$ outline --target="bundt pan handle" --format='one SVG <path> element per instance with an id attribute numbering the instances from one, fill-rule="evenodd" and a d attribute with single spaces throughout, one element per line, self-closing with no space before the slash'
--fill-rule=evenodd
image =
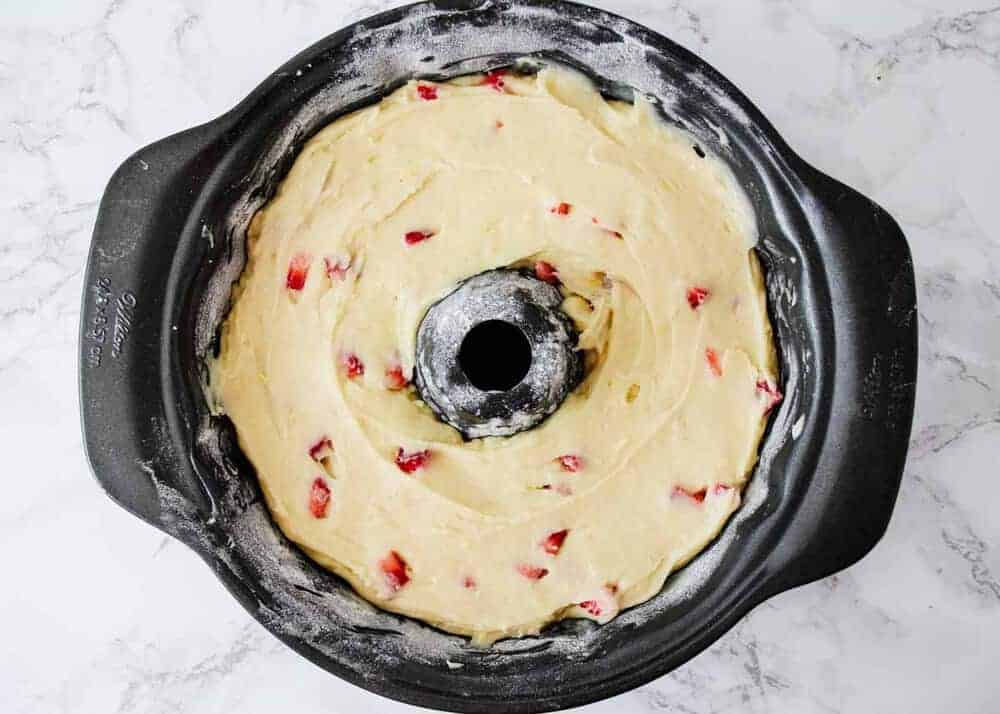
<path id="1" fill-rule="evenodd" d="M 171 532 L 170 524 L 163 521 L 166 513 L 210 514 L 212 504 L 185 455 L 177 450 L 162 397 L 167 350 L 172 341 L 164 338 L 172 328 L 164 318 L 171 300 L 171 269 L 178 242 L 207 174 L 218 160 L 211 147 L 218 124 L 185 131 L 144 148 L 127 159 L 111 177 L 100 206 L 87 267 L 82 309 L 80 345 L 80 398 L 86 452 L 94 475 L 107 494 L 122 507 L 158 528 Z M 170 499 L 173 509 L 163 509 L 165 499 Z"/>
<path id="2" fill-rule="evenodd" d="M 823 436 L 811 434 L 807 424 L 800 438 L 823 440 L 809 488 L 804 491 L 778 546 L 778 564 L 765 592 L 774 593 L 836 573 L 861 559 L 877 544 L 887 528 L 901 482 L 913 414 L 917 366 L 917 313 L 914 274 L 909 248 L 900 227 L 885 210 L 865 196 L 800 161 L 796 169 L 816 199 L 811 217 L 827 271 L 831 313 L 828 325 L 833 331 L 833 348 L 815 368 L 837 376 L 822 392 L 829 401 L 828 416 L 837 424 Z"/>

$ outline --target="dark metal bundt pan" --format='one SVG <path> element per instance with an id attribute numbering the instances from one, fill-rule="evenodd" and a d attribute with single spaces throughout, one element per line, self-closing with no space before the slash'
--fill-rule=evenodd
<path id="1" fill-rule="evenodd" d="M 606 12 L 567 2 L 517 0 L 437 1 L 392 10 L 335 33 L 289 61 L 227 115 L 142 149 L 116 171 L 102 200 L 88 266 L 81 332 L 81 397 L 86 447 L 96 477 L 112 498 L 135 515 L 192 546 L 254 617 L 302 655 L 336 675 L 382 695 L 420 705 L 458 711 L 533 712 L 580 705 L 633 688 L 677 667 L 717 639 L 752 607 L 781 591 L 827 575 L 854 563 L 874 546 L 887 526 L 901 477 L 911 422 L 917 357 L 914 280 L 907 244 L 894 220 L 872 201 L 804 164 L 743 95 L 703 61 L 654 32 Z M 744 504 L 712 546 L 670 579 L 658 596 L 600 627 L 588 621 L 559 622 L 538 637 L 504 641 L 486 649 L 368 605 L 337 577 L 313 564 L 279 534 L 263 504 L 253 470 L 239 451 L 228 419 L 211 417 L 203 390 L 204 358 L 211 353 L 232 283 L 242 267 L 245 228 L 254 211 L 271 196 L 303 142 L 337 115 L 376 101 L 411 77 L 445 78 L 511 63 L 523 55 L 558 61 L 587 72 L 608 95 L 629 99 L 633 88 L 655 98 L 666 117 L 729 163 L 749 195 L 758 216 L 770 309 L 777 333 L 786 399 L 774 417 Z"/>

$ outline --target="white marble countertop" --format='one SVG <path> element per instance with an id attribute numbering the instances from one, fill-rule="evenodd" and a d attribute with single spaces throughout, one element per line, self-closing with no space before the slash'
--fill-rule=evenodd
<path id="1" fill-rule="evenodd" d="M 652 27 L 706 58 L 752 98 L 794 148 L 816 166 L 878 200 L 898 219 L 908 237 L 916 263 L 921 355 L 916 421 L 901 495 L 888 534 L 866 560 L 841 574 L 778 596 L 759 608 L 707 651 L 669 676 L 586 711 L 717 713 L 904 712 L 926 714 L 1000 711 L 1000 679 L 994 669 L 1000 646 L 1000 322 L 1000 9 L 995 2 L 867 1 L 607 0 L 595 3 Z M 0 6 L 0 341 L 0 446 L 7 460 L 0 510 L 0 559 L 7 574 L 0 589 L 0 694 L 5 712 L 262 713 L 293 708 L 298 714 L 415 711 L 340 682 L 290 651 L 248 616 L 193 553 L 113 505 L 93 482 L 84 459 L 78 422 L 76 344 L 83 269 L 99 198 L 112 171 L 135 148 L 226 111 L 289 56 L 345 24 L 397 3 L 385 0 L 250 0 L 230 3 L 193 0 L 11 0 Z"/>

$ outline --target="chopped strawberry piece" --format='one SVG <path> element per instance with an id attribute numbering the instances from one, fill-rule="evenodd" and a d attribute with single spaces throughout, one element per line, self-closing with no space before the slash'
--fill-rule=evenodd
<path id="1" fill-rule="evenodd" d="M 331 440 L 328 436 L 324 435 L 309 448 L 309 456 L 314 460 L 318 462 L 323 458 L 333 452 L 333 445 Z"/>
<path id="2" fill-rule="evenodd" d="M 498 92 L 504 92 L 505 82 L 504 77 L 506 74 L 506 70 L 498 69 L 490 72 L 485 75 L 482 84 L 489 86 Z"/>
<path id="3" fill-rule="evenodd" d="M 568 529 L 554 532 L 548 535 L 541 544 L 542 547 L 545 552 L 553 556 L 559 553 L 568 534 Z"/>
<path id="4" fill-rule="evenodd" d="M 346 375 L 350 380 L 365 374 L 365 365 L 358 356 L 352 353 L 348 353 L 342 356 L 342 364 Z"/>
<path id="5" fill-rule="evenodd" d="M 398 391 L 406 388 L 409 384 L 409 379 L 404 375 L 402 365 L 396 364 L 386 369 L 385 374 L 386 388 L 393 391 Z"/>
<path id="6" fill-rule="evenodd" d="M 703 488 L 697 491 L 691 491 L 680 486 L 675 486 L 672 495 L 675 498 L 687 498 L 699 503 L 704 502 L 707 494 L 707 489 Z"/>
<path id="7" fill-rule="evenodd" d="M 776 385 L 772 385 L 767 379 L 759 379 L 756 383 L 756 389 L 759 395 L 766 397 L 766 402 L 764 414 L 768 414 L 774 407 L 782 401 L 783 396 Z"/>
<path id="8" fill-rule="evenodd" d="M 560 280 L 558 276 L 558 272 L 553 265 L 545 261 L 537 261 L 534 267 L 534 271 L 537 278 L 554 285 L 560 284 Z"/>
<path id="9" fill-rule="evenodd" d="M 473 577 L 469 576 L 465 576 L 462 582 L 463 586 L 467 589 L 477 589 L 477 581 Z"/>
<path id="10" fill-rule="evenodd" d="M 731 490 L 732 490 L 732 487 L 725 484 L 719 484 L 715 485 L 712 489 L 712 495 L 722 495 Z"/>
<path id="11" fill-rule="evenodd" d="M 390 589 L 394 592 L 398 591 L 407 584 L 410 580 L 407 563 L 399 553 L 392 549 L 386 557 L 380 560 L 378 564 Z"/>
<path id="12" fill-rule="evenodd" d="M 404 236 L 404 241 L 406 245 L 414 245 L 427 240 L 435 235 L 433 232 L 416 230 L 407 232 Z"/>
<path id="13" fill-rule="evenodd" d="M 402 472 L 409 474 L 425 467 L 431 457 L 431 451 L 425 450 L 407 453 L 401 446 L 397 451 L 395 458 L 395 463 Z"/>
<path id="14" fill-rule="evenodd" d="M 548 574 L 549 570 L 546 568 L 521 563 L 516 566 L 517 572 L 526 578 L 533 580 L 540 580 Z"/>
<path id="15" fill-rule="evenodd" d="M 574 473 L 580 471 L 583 467 L 584 463 L 581 456 L 570 454 L 558 456 L 555 460 L 560 466 L 563 471 Z"/>
<path id="16" fill-rule="evenodd" d="M 579 607 L 595 617 L 602 615 L 602 609 L 597 600 L 588 600 L 579 603 Z"/>
<path id="17" fill-rule="evenodd" d="M 438 92 L 437 87 L 429 85 L 417 85 L 417 93 L 422 100 L 431 101 L 438 99 Z"/>
<path id="18" fill-rule="evenodd" d="M 328 256 L 324 258 L 325 269 L 327 276 L 335 280 L 344 280 L 352 262 L 351 256 L 342 256 L 334 257 Z"/>
<path id="19" fill-rule="evenodd" d="M 687 300 L 691 309 L 697 309 L 706 301 L 710 294 L 709 290 L 705 288 L 695 286 L 687 289 Z"/>
<path id="20" fill-rule="evenodd" d="M 565 202 L 561 202 L 549 209 L 550 213 L 561 216 L 567 216 L 571 213 L 572 209 L 572 205 Z"/>
<path id="21" fill-rule="evenodd" d="M 578 607 L 601 622 L 606 622 L 616 614 L 620 608 L 620 604 L 617 597 L 618 587 L 617 583 L 606 583 L 591 599 L 585 600 L 578 603 Z"/>
<path id="22" fill-rule="evenodd" d="M 304 252 L 299 252 L 294 255 L 290 261 L 288 271 L 286 277 L 286 287 L 291 290 L 298 291 L 302 290 L 305 284 L 312 259 L 311 254 Z"/>
<path id="23" fill-rule="evenodd" d="M 309 507 L 310 511 L 315 518 L 325 518 L 327 514 L 330 498 L 330 490 L 323 477 L 316 477 L 311 486 L 309 502 Z"/>
<path id="24" fill-rule="evenodd" d="M 706 348 L 705 355 L 708 366 L 713 375 L 717 377 L 722 376 L 722 369 L 720 359 L 716 351 L 712 348 Z"/>

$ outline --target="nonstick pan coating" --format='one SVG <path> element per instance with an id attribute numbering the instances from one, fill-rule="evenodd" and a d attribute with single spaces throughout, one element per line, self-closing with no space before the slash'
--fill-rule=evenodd
<path id="1" fill-rule="evenodd" d="M 101 204 L 88 266 L 81 330 L 81 400 L 87 453 L 100 485 L 124 508 L 194 548 L 252 615 L 302 655 L 340 677 L 385 696 L 429 707 L 468 712 L 535 712 L 581 705 L 638 686 L 677 667 L 716 640 L 751 608 L 778 592 L 838 571 L 868 553 L 886 529 L 900 481 L 912 418 L 917 358 L 913 269 L 904 236 L 887 212 L 862 195 L 811 168 L 793 153 L 749 100 L 700 59 L 661 36 L 613 14 L 569 2 L 481 1 L 424 2 L 384 13 L 339 31 L 291 59 L 230 113 L 145 148 L 126 161 L 112 177 Z M 521 57 L 565 63 L 589 74 L 607 95 L 628 100 L 636 90 L 655 99 L 662 113 L 731 165 L 756 209 L 771 317 L 778 337 L 785 400 L 774 416 L 744 503 L 716 541 L 686 567 L 669 578 L 661 594 L 602 626 L 576 619 L 555 624 L 538 637 L 504 641 L 486 649 L 368 605 L 339 578 L 308 561 L 273 525 L 228 419 L 211 416 L 204 390 L 204 359 L 213 352 L 231 287 L 243 264 L 245 228 L 253 214 L 272 194 L 303 142 L 337 115 L 376 101 L 413 76 L 441 79 L 509 64 Z"/>

